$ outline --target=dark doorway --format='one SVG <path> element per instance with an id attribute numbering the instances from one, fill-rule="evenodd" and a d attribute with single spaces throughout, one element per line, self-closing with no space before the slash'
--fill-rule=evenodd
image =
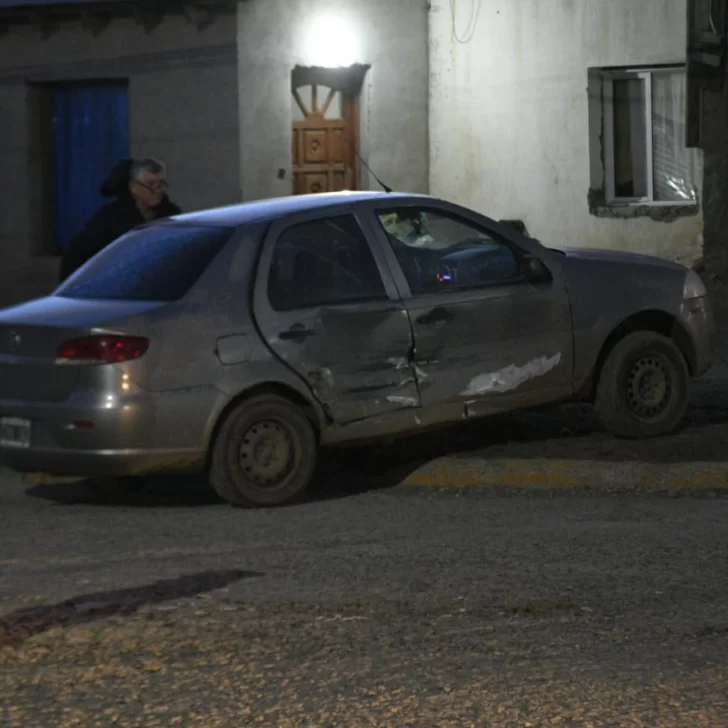
<path id="1" fill-rule="evenodd" d="M 83 227 L 88 220 L 107 200 L 100 195 L 99 188 L 113 166 L 120 160 L 130 156 L 128 85 L 126 81 L 70 84 L 51 87 L 54 223 L 54 239 L 57 249 L 63 250 L 68 243 Z"/>

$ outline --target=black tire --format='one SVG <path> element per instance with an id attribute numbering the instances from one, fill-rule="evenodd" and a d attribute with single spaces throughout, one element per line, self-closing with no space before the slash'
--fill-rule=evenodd
<path id="1" fill-rule="evenodd" d="M 605 428 L 616 436 L 634 439 L 641 439 L 662 436 L 673 432 L 684 418 L 688 403 L 690 375 L 685 359 L 671 339 L 653 332 L 637 332 L 628 335 L 617 343 L 607 357 L 597 384 L 595 407 L 598 415 Z"/>
<path id="2" fill-rule="evenodd" d="M 317 460 L 317 442 L 312 424 L 296 405 L 284 398 L 273 395 L 262 395 L 242 402 L 227 415 L 212 446 L 210 474 L 210 483 L 220 497 L 232 504 L 247 507 L 274 507 L 295 502 L 304 495 L 314 474 Z"/>

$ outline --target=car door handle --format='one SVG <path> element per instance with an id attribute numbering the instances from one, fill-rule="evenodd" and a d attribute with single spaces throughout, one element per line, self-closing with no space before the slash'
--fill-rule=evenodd
<path id="1" fill-rule="evenodd" d="M 455 318 L 455 314 L 442 307 L 438 307 L 426 313 L 416 319 L 417 323 L 427 326 L 441 325 L 442 324 L 448 323 Z"/>
<path id="2" fill-rule="evenodd" d="M 311 336 L 315 335 L 315 331 L 306 327 L 301 324 L 295 324 L 287 331 L 282 332 L 278 335 L 280 339 L 286 341 L 291 341 L 300 342 Z"/>

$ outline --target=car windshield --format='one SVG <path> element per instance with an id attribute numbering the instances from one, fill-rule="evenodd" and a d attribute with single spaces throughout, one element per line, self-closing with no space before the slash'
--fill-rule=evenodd
<path id="1" fill-rule="evenodd" d="M 169 302 L 181 299 L 196 282 L 233 233 L 231 228 L 172 224 L 164 224 L 131 231 L 103 250 L 56 290 L 55 295 L 67 298 L 82 299 L 151 301 Z"/>

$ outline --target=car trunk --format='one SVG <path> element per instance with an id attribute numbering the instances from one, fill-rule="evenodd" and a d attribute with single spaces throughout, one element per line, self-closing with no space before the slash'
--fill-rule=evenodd
<path id="1" fill-rule="evenodd" d="M 74 300 L 54 296 L 25 304 L 0 312 L 0 400 L 21 400 L 31 402 L 62 402 L 69 396 L 78 382 L 83 366 L 57 364 L 56 359 L 60 346 L 69 340 L 89 336 L 95 332 L 126 333 L 121 327 L 131 318 L 162 305 L 158 303 Z"/>

